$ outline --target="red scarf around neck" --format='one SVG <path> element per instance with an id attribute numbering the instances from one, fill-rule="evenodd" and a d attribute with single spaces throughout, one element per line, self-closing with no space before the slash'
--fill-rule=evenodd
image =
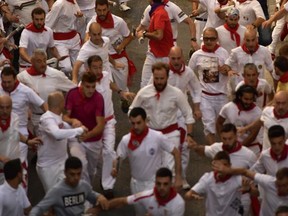
<path id="1" fill-rule="evenodd" d="M 164 198 L 160 197 L 160 195 L 157 190 L 155 186 L 154 188 L 154 194 L 157 201 L 160 206 L 164 206 L 174 198 L 177 196 L 177 192 L 176 192 L 175 188 L 172 188 L 171 186 L 169 196 L 166 198 Z"/>
<path id="2" fill-rule="evenodd" d="M 239 110 L 238 115 L 240 115 L 241 111 L 248 111 L 253 110 L 256 106 L 253 102 L 249 108 L 244 108 L 241 102 L 237 102 L 236 104 L 238 109 Z"/>
<path id="3" fill-rule="evenodd" d="M 282 152 L 280 156 L 277 156 L 272 150 L 272 148 L 270 148 L 270 154 L 273 160 L 277 161 L 278 162 L 279 162 L 286 159 L 288 154 L 288 145 L 285 144 Z"/>
<path id="4" fill-rule="evenodd" d="M 0 117 L 0 127 L 2 131 L 3 132 L 4 132 L 10 127 L 11 117 L 10 115 L 8 119 L 1 119 Z"/>
<path id="5" fill-rule="evenodd" d="M 213 50 L 208 50 L 206 46 L 205 45 L 201 45 L 203 46 L 201 47 L 204 52 L 213 53 L 220 47 L 218 44 L 216 44 Z"/>
<path id="6" fill-rule="evenodd" d="M 227 5 L 228 1 L 229 0 L 224 1 L 226 2 L 221 2 L 221 4 L 218 0 L 218 2 L 220 6 L 221 9 L 222 7 Z"/>
<path id="7" fill-rule="evenodd" d="M 240 4 L 246 2 L 246 0 L 237 0 Z"/>
<path id="8" fill-rule="evenodd" d="M 240 36 L 237 32 L 238 28 L 239 28 L 239 24 L 237 24 L 235 28 L 232 28 L 227 25 L 227 23 L 225 23 L 224 26 L 224 28 L 230 32 L 231 39 L 236 42 L 236 45 L 239 46 L 240 46 Z"/>
<path id="9" fill-rule="evenodd" d="M 13 87 L 12 91 L 8 92 L 9 93 L 13 92 L 19 85 L 20 83 L 17 79 L 14 85 L 14 89 Z M 4 91 L 5 91 L 3 87 L 3 85 L 1 82 L 2 88 Z"/>
<path id="10" fill-rule="evenodd" d="M 250 55 L 252 55 L 259 49 L 259 45 L 257 43 L 255 50 L 253 51 L 248 50 L 248 49 L 245 43 L 241 46 L 243 50 L 243 51 Z"/>
<path id="11" fill-rule="evenodd" d="M 4 47 L 1 52 L 1 54 L 3 54 L 6 59 L 12 59 L 13 57 L 13 56 L 10 52 L 6 47 Z"/>
<path id="12" fill-rule="evenodd" d="M 280 77 L 279 81 L 283 83 L 287 83 L 288 81 L 288 71 L 286 72 Z"/>
<path id="13" fill-rule="evenodd" d="M 230 179 L 231 177 L 231 175 L 219 176 L 217 171 L 214 171 L 214 178 L 217 184 L 218 183 L 223 183 Z"/>
<path id="14" fill-rule="evenodd" d="M 185 65 L 183 61 L 181 67 L 178 71 L 175 67 L 174 69 L 174 66 L 170 63 L 172 62 L 169 62 L 169 66 L 171 71 L 176 74 L 181 75 L 182 75 L 182 74 L 185 70 Z"/>
<path id="15" fill-rule="evenodd" d="M 96 18 L 96 22 L 100 24 L 102 28 L 107 28 L 105 29 L 114 28 L 114 22 L 111 12 L 109 11 L 106 16 L 105 20 L 103 20 L 99 19 L 98 15 Z"/>
<path id="16" fill-rule="evenodd" d="M 27 71 L 31 76 L 35 76 L 42 75 L 44 77 L 46 77 L 46 75 L 44 72 L 43 74 L 38 72 L 39 71 L 35 71 L 37 70 L 32 66 L 31 67 L 27 69 Z"/>
<path id="17" fill-rule="evenodd" d="M 288 112 L 286 113 L 282 116 L 278 115 L 275 111 L 275 107 L 273 110 L 273 113 L 276 119 L 281 119 L 288 118 Z"/>
<path id="18" fill-rule="evenodd" d="M 43 31 L 47 31 L 47 30 L 44 25 L 41 29 L 40 27 L 40 29 L 36 28 L 34 24 L 33 25 L 33 21 L 32 23 L 28 24 L 26 27 L 27 30 L 37 33 L 42 33 Z"/>
<path id="19" fill-rule="evenodd" d="M 226 145 L 222 144 L 222 149 L 230 154 L 238 151 L 242 148 L 241 142 L 240 144 L 238 141 L 233 149 L 228 149 Z"/>
<path id="20" fill-rule="evenodd" d="M 138 148 L 141 144 L 143 140 L 147 135 L 149 131 L 149 129 L 147 126 L 141 134 L 136 134 L 132 128 L 130 132 L 131 134 L 131 136 L 128 144 L 128 148 L 133 151 Z"/>
<path id="21" fill-rule="evenodd" d="M 103 76 L 103 74 L 101 74 L 96 80 L 96 82 L 100 82 L 102 80 Z"/>
<path id="22" fill-rule="evenodd" d="M 69 2 L 73 4 L 75 4 L 74 0 L 66 0 Z"/>

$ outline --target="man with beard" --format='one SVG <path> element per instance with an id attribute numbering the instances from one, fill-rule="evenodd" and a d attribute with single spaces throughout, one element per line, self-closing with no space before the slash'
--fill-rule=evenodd
<path id="1" fill-rule="evenodd" d="M 85 41 L 89 40 L 89 34 L 88 34 L 91 23 L 96 22 L 102 27 L 102 35 L 109 38 L 112 46 L 109 47 L 109 56 L 119 63 L 123 64 L 124 68 L 116 68 L 111 65 L 110 66 L 113 77 L 118 87 L 122 90 L 127 91 L 127 86 L 128 76 L 136 72 L 135 66 L 130 66 L 132 62 L 129 59 L 125 50 L 126 48 L 133 39 L 133 37 L 126 23 L 122 18 L 111 13 L 109 9 L 109 5 L 108 0 L 96 0 L 95 8 L 96 16 L 93 16 L 87 26 L 86 33 Z"/>
<path id="2" fill-rule="evenodd" d="M 220 111 L 219 115 L 216 122 L 216 128 L 219 135 L 224 123 L 234 123 L 236 127 L 242 127 L 250 124 L 260 117 L 262 112 L 260 108 L 256 106 L 254 102 L 257 97 L 257 93 L 256 89 L 248 85 L 243 85 L 236 91 L 236 96 L 234 100 L 224 105 Z M 250 132 L 242 134 L 239 134 L 237 139 L 242 145 L 246 146 L 251 150 L 257 155 L 259 155 L 261 151 L 261 145 L 260 147 L 261 140 L 257 139 L 253 140 L 250 139 Z"/>
<path id="3" fill-rule="evenodd" d="M 245 30 L 246 32 L 246 27 L 239 25 L 239 10 L 235 8 L 233 8 L 227 12 L 225 20 L 226 20 L 225 24 L 218 27 L 216 29 L 218 33 L 219 41 L 219 45 L 225 49 L 226 49 L 229 54 L 231 53 L 231 50 L 241 45 L 243 41 Z"/>
<path id="4" fill-rule="evenodd" d="M 31 56 L 34 50 L 37 48 L 45 50 L 48 48 L 53 56 L 60 60 L 61 58 L 56 47 L 54 46 L 53 31 L 49 27 L 45 26 L 45 17 L 46 13 L 42 8 L 38 7 L 32 10 L 32 23 L 28 24 L 21 34 L 20 42 L 19 47 L 19 51 L 20 57 L 19 62 L 20 72 L 31 66 Z"/>
<path id="5" fill-rule="evenodd" d="M 137 94 L 129 109 L 131 110 L 135 107 L 140 107 L 144 108 L 147 114 L 149 120 L 147 124 L 149 128 L 160 131 L 167 136 L 169 140 L 173 143 L 174 147 L 178 148 L 180 143 L 180 134 L 178 130 L 177 117 L 177 113 L 179 109 L 184 118 L 185 123 L 187 127 L 187 142 L 195 142 L 192 138 L 193 134 L 191 134 L 194 121 L 191 108 L 189 104 L 185 95 L 181 91 L 181 90 L 168 84 L 167 83 L 169 76 L 169 65 L 161 62 L 152 65 L 153 83 L 141 89 Z M 163 160 L 163 166 L 168 166 L 170 170 L 174 170 L 174 159 L 169 153 L 165 153 Z"/>

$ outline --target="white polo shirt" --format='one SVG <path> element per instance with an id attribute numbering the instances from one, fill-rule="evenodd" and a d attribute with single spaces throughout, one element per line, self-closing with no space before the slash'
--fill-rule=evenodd
<path id="1" fill-rule="evenodd" d="M 147 135 L 143 140 L 139 147 L 133 151 L 127 147 L 130 141 L 131 133 L 124 136 L 121 140 L 117 148 L 117 155 L 122 159 L 128 157 L 130 164 L 131 170 L 131 174 L 133 178 L 139 181 L 143 181 L 154 180 L 156 171 L 161 167 L 161 156 L 163 151 L 171 153 L 174 148 L 173 142 L 172 144 L 167 137 L 160 132 L 150 129 Z"/>
<path id="2" fill-rule="evenodd" d="M 24 209 L 29 207 L 31 205 L 28 199 L 25 191 L 21 185 L 19 185 L 17 189 L 11 187 L 5 180 L 4 184 L 0 185 L 0 215 L 3 216 L 24 216 Z"/>
<path id="3" fill-rule="evenodd" d="M 188 17 L 181 9 L 181 8 L 174 3 L 170 1 L 168 1 L 164 8 L 167 11 L 171 24 L 173 36 L 173 39 L 176 40 L 178 36 L 178 24 L 182 22 Z M 150 17 L 149 12 L 151 9 L 151 5 L 148 5 L 144 11 L 141 20 L 141 25 L 145 26 L 149 26 L 150 24 Z"/>
<path id="4" fill-rule="evenodd" d="M 103 71 L 107 71 L 110 72 L 109 60 L 109 56 L 108 52 L 110 48 L 111 44 L 110 45 L 110 40 L 108 37 L 102 36 L 103 41 L 103 45 L 101 46 L 96 45 L 89 40 L 84 43 L 80 50 L 78 55 L 77 60 L 83 62 L 86 68 L 87 66 L 87 61 L 90 56 L 96 55 L 100 56 L 103 62 Z"/>
<path id="5" fill-rule="evenodd" d="M 146 210 L 149 215 L 162 216 L 168 216 L 166 215 L 173 216 L 183 216 L 185 211 L 185 203 L 182 197 L 178 194 L 164 206 L 160 205 L 155 197 L 154 193 L 152 188 L 152 190 L 149 190 L 138 193 L 137 194 L 128 196 L 127 199 L 128 204 L 139 204 L 145 207 Z"/>
<path id="6" fill-rule="evenodd" d="M 204 174 L 200 179 L 191 189 L 200 195 L 204 195 L 206 199 L 205 204 L 205 210 L 206 208 L 205 216 L 241 216 L 238 212 L 241 205 L 241 196 L 240 189 L 242 185 L 242 176 L 231 176 L 231 178 L 224 182 L 220 182 L 216 183 L 214 176 L 214 172 L 210 172 Z"/>

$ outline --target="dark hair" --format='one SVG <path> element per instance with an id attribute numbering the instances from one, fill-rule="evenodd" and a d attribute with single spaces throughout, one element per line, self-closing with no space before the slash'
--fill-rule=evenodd
<path id="1" fill-rule="evenodd" d="M 247 84 L 240 86 L 240 88 L 236 91 L 235 95 L 235 99 L 232 101 L 235 103 L 241 102 L 241 97 L 245 94 L 243 93 L 248 93 L 253 94 L 253 101 L 256 101 L 258 94 L 257 90 L 253 87 L 249 85 L 245 85 Z"/>
<path id="2" fill-rule="evenodd" d="M 2 70 L 1 74 L 1 78 L 4 76 L 11 76 L 12 75 L 15 80 L 17 74 L 16 73 L 16 72 L 13 67 L 9 66 L 6 67 L 5 66 Z"/>
<path id="3" fill-rule="evenodd" d="M 166 63 L 161 62 L 157 62 L 153 64 L 152 67 L 152 72 L 153 74 L 155 70 L 158 70 L 165 69 L 165 70 L 167 74 L 168 77 L 169 75 L 170 68 L 169 65 Z"/>
<path id="4" fill-rule="evenodd" d="M 268 130 L 268 135 L 269 139 L 279 137 L 285 137 L 285 132 L 284 128 L 280 125 L 273 125 L 275 126 L 271 126 Z"/>
<path id="5" fill-rule="evenodd" d="M 253 63 L 248 63 L 244 65 L 244 68 L 243 73 L 244 73 L 246 69 L 250 69 L 251 71 L 251 69 L 256 71 L 258 74 L 258 69 L 256 65 Z"/>
<path id="6" fill-rule="evenodd" d="M 279 56 L 288 56 L 288 44 L 285 43 L 285 44 L 280 47 L 279 50 Z"/>
<path id="7" fill-rule="evenodd" d="M 82 77 L 82 83 L 86 82 L 89 83 L 96 83 L 97 78 L 95 74 L 90 72 L 85 72 Z"/>
<path id="8" fill-rule="evenodd" d="M 159 177 L 169 177 L 172 181 L 172 174 L 171 170 L 165 167 L 161 167 L 163 168 L 159 168 L 156 173 L 156 178 Z"/>
<path id="9" fill-rule="evenodd" d="M 237 134 L 237 129 L 235 125 L 231 123 L 227 123 L 225 124 L 224 124 L 220 132 L 220 133 L 227 132 L 232 132 L 236 134 Z"/>
<path id="10" fill-rule="evenodd" d="M 130 111 L 129 116 L 129 117 L 133 117 L 134 118 L 140 115 L 144 121 L 145 120 L 146 120 L 147 115 L 145 110 L 141 107 L 135 107 Z"/>
<path id="11" fill-rule="evenodd" d="M 288 59 L 286 57 L 282 56 L 277 56 L 274 61 L 274 67 L 276 67 L 282 72 L 287 72 L 288 70 Z"/>
<path id="12" fill-rule="evenodd" d="M 97 55 L 92 55 L 94 56 L 90 56 L 87 61 L 88 67 L 90 67 L 93 61 L 94 62 L 99 62 L 99 61 L 103 63 L 103 61 L 101 57 Z"/>
<path id="13" fill-rule="evenodd" d="M 231 164 L 231 162 L 229 154 L 225 151 L 220 151 L 214 156 L 213 160 L 225 160 Z"/>
<path id="14" fill-rule="evenodd" d="M 82 168 L 82 164 L 81 160 L 77 157 L 72 156 L 68 158 L 65 162 L 65 170 L 72 169 L 77 169 Z"/>
<path id="15" fill-rule="evenodd" d="M 275 214 L 276 216 L 281 213 L 288 213 L 288 206 L 281 205 L 283 206 L 279 206 L 276 211 Z"/>
<path id="16" fill-rule="evenodd" d="M 19 174 L 17 173 L 21 173 L 22 169 L 22 167 L 21 162 L 19 158 L 16 159 L 12 160 L 11 160 L 5 163 L 3 170 L 4 171 L 4 175 L 6 180 L 12 180 Z"/>
<path id="17" fill-rule="evenodd" d="M 109 6 L 109 4 L 108 0 L 96 0 L 95 5 L 96 8 L 97 6 L 98 5 L 105 5 Z"/>
<path id="18" fill-rule="evenodd" d="M 46 13 L 44 9 L 40 7 L 37 7 L 33 9 L 31 13 L 31 17 L 33 18 L 35 14 L 39 15 L 44 14 L 44 18 L 46 15 Z"/>
<path id="19" fill-rule="evenodd" d="M 288 167 L 285 167 L 281 168 L 277 171 L 276 175 L 276 179 L 279 180 L 281 180 L 285 178 L 288 178 Z"/>

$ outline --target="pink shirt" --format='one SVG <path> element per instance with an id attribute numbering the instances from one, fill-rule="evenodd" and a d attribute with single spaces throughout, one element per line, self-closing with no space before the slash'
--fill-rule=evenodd
<path id="1" fill-rule="evenodd" d="M 92 130 L 96 125 L 97 127 L 96 117 L 104 117 L 104 101 L 102 95 L 95 90 L 95 92 L 92 97 L 88 98 L 84 97 L 80 91 L 80 90 L 81 89 L 78 87 L 71 89 L 67 94 L 66 98 L 65 109 L 71 111 L 71 115 L 70 116 L 71 118 L 75 118 L 82 122 L 83 125 L 87 127 L 89 131 Z M 91 142 L 100 140 L 102 136 L 102 134 L 101 134 L 97 136 L 86 140 L 87 142 Z"/>

